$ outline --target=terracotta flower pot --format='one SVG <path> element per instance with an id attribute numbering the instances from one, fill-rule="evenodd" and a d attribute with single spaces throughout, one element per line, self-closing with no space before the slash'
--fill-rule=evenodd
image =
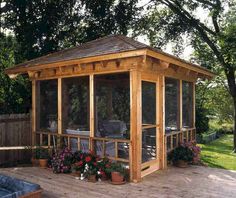
<path id="1" fill-rule="evenodd" d="M 47 168 L 47 166 L 48 160 L 46 159 L 39 159 L 39 166 L 42 168 Z"/>
<path id="2" fill-rule="evenodd" d="M 175 162 L 175 166 L 179 167 L 180 168 L 185 168 L 189 167 L 188 162 L 187 162 L 183 160 L 179 160 Z"/>
<path id="3" fill-rule="evenodd" d="M 117 183 L 119 183 L 123 184 L 124 182 L 124 176 L 122 175 L 118 172 L 112 172 L 111 174 L 112 182 L 119 184 Z"/>
<path id="4" fill-rule="evenodd" d="M 33 166 L 38 166 L 39 164 L 39 160 L 35 158 L 31 158 L 31 162 Z"/>
<path id="5" fill-rule="evenodd" d="M 88 178 L 89 183 L 90 182 L 94 182 L 94 184 L 97 180 L 96 179 L 96 175 L 89 175 Z"/>
<path id="6" fill-rule="evenodd" d="M 79 177 L 81 177 L 81 171 L 75 171 L 75 175 Z"/>

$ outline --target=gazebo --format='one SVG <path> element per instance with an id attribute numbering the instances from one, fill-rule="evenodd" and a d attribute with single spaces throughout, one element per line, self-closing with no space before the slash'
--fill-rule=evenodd
<path id="1" fill-rule="evenodd" d="M 209 79 L 215 76 L 212 72 L 200 66 L 190 63 L 124 36 L 118 35 L 111 35 L 74 47 L 31 60 L 7 69 L 6 72 L 11 78 L 21 74 L 27 73 L 32 83 L 32 145 L 42 145 L 48 147 L 66 145 L 74 151 L 79 150 L 87 151 L 92 150 L 102 157 L 106 156 L 112 160 L 124 163 L 130 168 L 130 177 L 132 181 L 137 182 L 143 177 L 157 170 L 167 168 L 167 153 L 176 147 L 179 142 L 195 140 L 196 136 L 195 121 L 195 84 L 198 78 Z"/>

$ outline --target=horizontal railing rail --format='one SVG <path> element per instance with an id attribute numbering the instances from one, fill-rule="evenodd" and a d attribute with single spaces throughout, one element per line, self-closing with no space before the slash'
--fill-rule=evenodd
<path id="1" fill-rule="evenodd" d="M 176 131 L 170 132 L 165 134 L 165 141 L 166 149 L 167 153 L 171 152 L 174 149 L 180 144 L 178 143 L 184 142 L 196 140 L 196 128 L 185 128 L 180 131 Z"/>
<path id="2" fill-rule="evenodd" d="M 87 151 L 91 150 L 95 151 L 98 155 L 102 157 L 106 157 L 112 160 L 129 163 L 130 149 L 131 145 L 131 141 L 126 139 L 117 139 L 102 137 L 92 137 L 83 135 L 73 134 L 60 134 L 52 132 L 39 131 L 37 132 L 36 133 L 36 144 L 42 146 L 47 146 L 48 148 L 55 147 L 57 148 L 59 146 L 64 145 L 68 147 L 73 150 L 81 150 L 86 152 Z"/>

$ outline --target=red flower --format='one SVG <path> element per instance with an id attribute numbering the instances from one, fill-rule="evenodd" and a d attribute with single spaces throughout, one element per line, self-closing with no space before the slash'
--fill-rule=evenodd
<path id="1" fill-rule="evenodd" d="M 92 164 L 95 166 L 98 164 L 95 162 Z"/>
<path id="2" fill-rule="evenodd" d="M 79 161 L 78 165 L 81 166 L 83 165 L 83 162 L 81 161 Z"/>
<path id="3" fill-rule="evenodd" d="M 91 157 L 89 156 L 88 155 L 85 159 L 86 162 L 90 162 L 91 161 Z"/>

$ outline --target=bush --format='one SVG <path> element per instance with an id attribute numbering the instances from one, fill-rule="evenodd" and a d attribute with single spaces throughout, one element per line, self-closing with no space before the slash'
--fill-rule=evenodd
<path id="1" fill-rule="evenodd" d="M 201 151 L 199 146 L 197 146 L 195 141 L 190 141 L 192 142 L 188 142 L 182 143 L 169 154 L 168 159 L 169 160 L 173 161 L 174 163 L 180 160 L 181 160 L 192 163 L 197 164 L 200 160 L 200 151 Z"/>

